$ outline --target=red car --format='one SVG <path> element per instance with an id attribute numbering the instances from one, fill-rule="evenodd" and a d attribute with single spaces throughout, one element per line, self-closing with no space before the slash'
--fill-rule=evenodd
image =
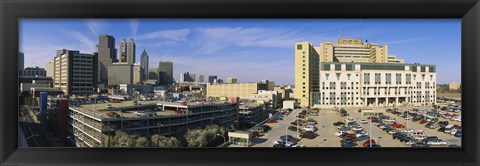
<path id="1" fill-rule="evenodd" d="M 368 141 L 366 141 L 362 144 L 365 148 L 366 147 L 370 146 L 370 140 L 366 140 Z M 371 140 L 372 144 L 376 144 L 376 143 L 373 139 Z"/>
<path id="2" fill-rule="evenodd" d="M 394 123 L 395 124 L 391 124 L 389 125 L 395 128 L 405 128 L 405 125 Z"/>
<path id="3" fill-rule="evenodd" d="M 348 133 L 344 135 L 343 134 L 342 139 L 346 140 L 344 139 L 350 139 L 355 140 L 356 138 L 356 136 L 357 135 Z"/>
<path id="4" fill-rule="evenodd" d="M 428 122 L 427 120 L 420 120 L 419 122 L 420 124 L 424 124 Z"/>
<path id="5" fill-rule="evenodd" d="M 277 123 L 277 120 L 267 120 L 266 123 Z"/>
<path id="6" fill-rule="evenodd" d="M 260 135 L 261 134 L 257 131 L 252 131 L 251 134 L 252 132 L 252 137 L 259 137 Z"/>
<path id="7" fill-rule="evenodd" d="M 458 125 L 454 125 L 453 127 L 458 130 L 462 130 L 462 127 Z"/>

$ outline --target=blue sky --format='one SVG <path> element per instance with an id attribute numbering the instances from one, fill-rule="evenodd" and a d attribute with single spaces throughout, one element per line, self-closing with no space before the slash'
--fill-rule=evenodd
<path id="1" fill-rule="evenodd" d="M 240 82 L 256 82 L 263 79 L 267 79 L 283 85 L 294 84 L 294 43 L 298 41 L 308 41 L 317 46 L 322 42 L 337 42 L 339 36 L 346 37 L 359 37 L 370 42 L 389 45 L 389 54 L 405 59 L 406 63 L 421 63 L 437 65 L 437 83 L 461 82 L 461 19 L 432 19 L 428 20 L 418 19 L 413 20 L 399 19 L 295 19 L 145 19 L 22 19 L 20 23 L 20 50 L 25 53 L 25 67 L 34 66 L 45 67 L 46 63 L 54 58 L 56 49 L 61 48 L 76 50 L 86 53 L 94 53 L 99 34 L 109 34 L 115 36 L 116 46 L 118 50 L 121 38 L 134 37 L 137 45 L 137 63 L 142 52 L 145 48 L 150 56 L 150 67 L 158 67 L 158 61 L 174 61 L 174 78 L 178 79 L 180 73 L 187 71 L 199 75 L 216 75 L 220 78 L 237 77 Z"/>

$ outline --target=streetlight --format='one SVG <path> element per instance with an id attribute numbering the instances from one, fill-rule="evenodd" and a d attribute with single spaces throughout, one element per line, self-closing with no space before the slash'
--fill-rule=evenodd
<path id="1" fill-rule="evenodd" d="M 382 137 L 378 137 L 378 141 L 377 145 L 380 145 L 380 141 Z"/>
<path id="2" fill-rule="evenodd" d="M 224 141 L 223 143 L 227 142 L 226 141 L 226 137 L 220 134 L 217 134 L 215 135 L 223 137 Z"/>

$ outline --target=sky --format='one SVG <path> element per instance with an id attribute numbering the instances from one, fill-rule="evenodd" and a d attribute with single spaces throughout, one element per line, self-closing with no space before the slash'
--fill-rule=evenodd
<path id="1" fill-rule="evenodd" d="M 174 77 L 177 81 L 181 73 L 188 71 L 197 75 L 204 75 L 207 79 L 209 75 L 216 75 L 220 78 L 237 77 L 239 82 L 255 82 L 265 79 L 273 81 L 278 85 L 294 85 L 294 42 L 307 41 L 318 47 L 321 42 L 330 42 L 337 43 L 339 37 L 354 38 L 361 38 L 372 43 L 389 45 L 389 54 L 405 60 L 405 63 L 417 63 L 437 65 L 437 83 L 441 84 L 461 81 L 461 19 L 455 19 L 21 19 L 20 24 L 20 51 L 25 53 L 25 67 L 45 67 L 48 61 L 53 61 L 57 49 L 63 48 L 88 53 L 94 53 L 99 34 L 105 34 L 114 35 L 117 50 L 122 38 L 134 37 L 136 44 L 136 62 L 140 63 L 140 56 L 145 48 L 149 56 L 149 64 L 150 68 L 158 67 L 159 61 L 172 61 L 174 65 Z"/>

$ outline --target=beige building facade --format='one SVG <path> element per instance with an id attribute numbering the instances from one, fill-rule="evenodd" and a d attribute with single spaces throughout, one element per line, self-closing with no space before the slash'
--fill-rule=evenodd
<path id="1" fill-rule="evenodd" d="M 354 106 L 371 106 L 409 104 L 423 105 L 435 103 L 436 85 L 436 74 L 435 65 L 413 64 L 404 64 L 404 60 L 388 53 L 388 45 L 380 45 L 373 43 L 364 42 L 358 38 L 339 38 L 337 45 L 330 42 L 320 43 L 320 46 L 314 47 L 310 42 L 299 42 L 295 43 L 295 79 L 294 98 L 298 101 L 300 106 L 306 107 L 310 106 L 321 107 Z"/>
<path id="2" fill-rule="evenodd" d="M 259 89 L 260 90 L 267 90 L 267 84 L 261 83 L 239 83 L 235 84 L 207 84 L 207 96 L 210 97 L 234 97 L 247 98 L 251 98 L 253 94 L 257 94 Z"/>
<path id="3" fill-rule="evenodd" d="M 356 107 L 361 106 L 396 106 L 409 104 L 414 105 L 431 105 L 436 103 L 436 65 L 406 64 L 376 63 L 352 63 L 330 62 L 321 63 L 320 76 L 320 91 L 312 93 L 312 106 L 317 107 L 348 107 L 352 106 Z"/>

